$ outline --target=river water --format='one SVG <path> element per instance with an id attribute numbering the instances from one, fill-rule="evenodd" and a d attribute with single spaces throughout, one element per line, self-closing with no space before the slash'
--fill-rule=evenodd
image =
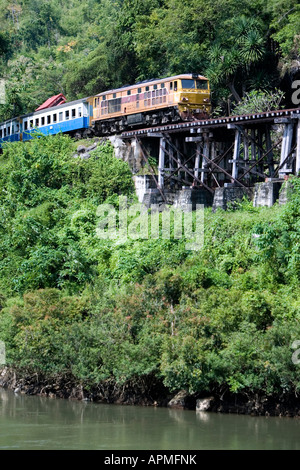
<path id="1" fill-rule="evenodd" d="M 129 450 L 245 450 L 300 450 L 300 418 L 257 417 L 201 412 L 163 408 L 98 404 L 90 402 L 81 402 L 18 394 L 0 388 L 0 449 L 21 450 Z"/>

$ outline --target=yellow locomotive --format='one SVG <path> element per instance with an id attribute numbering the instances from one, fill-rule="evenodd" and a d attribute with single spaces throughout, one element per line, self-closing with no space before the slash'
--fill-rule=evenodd
<path id="1" fill-rule="evenodd" d="M 154 79 L 100 93 L 89 98 L 90 105 L 93 109 L 92 126 L 95 134 L 102 135 L 119 132 L 132 128 L 183 121 L 197 120 L 209 116 L 211 109 L 210 88 L 208 79 L 198 74 L 184 74 L 160 79 Z"/>

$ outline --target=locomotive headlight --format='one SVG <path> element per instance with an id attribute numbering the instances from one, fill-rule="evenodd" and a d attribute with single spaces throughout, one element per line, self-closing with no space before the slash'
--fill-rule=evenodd
<path id="1" fill-rule="evenodd" d="M 182 97 L 182 101 L 184 102 L 188 102 L 190 100 L 186 97 Z"/>
<path id="2" fill-rule="evenodd" d="M 203 98 L 203 102 L 208 103 L 209 102 L 209 98 L 205 98 L 204 100 Z"/>

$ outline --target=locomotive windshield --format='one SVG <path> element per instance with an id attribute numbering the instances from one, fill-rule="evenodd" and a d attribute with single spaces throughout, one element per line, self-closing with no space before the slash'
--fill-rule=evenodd
<path id="1" fill-rule="evenodd" d="M 206 80 L 196 80 L 196 81 L 192 79 L 183 79 L 181 80 L 182 84 L 182 88 L 185 89 L 193 89 L 197 88 L 198 89 L 207 90 L 208 88 L 208 81 Z"/>
<path id="2" fill-rule="evenodd" d="M 185 89 L 195 89 L 195 81 L 192 79 L 184 79 L 180 82 L 182 82 L 182 88 Z"/>
<path id="3" fill-rule="evenodd" d="M 197 89 L 207 90 L 208 88 L 208 81 L 206 80 L 196 80 L 196 83 Z"/>

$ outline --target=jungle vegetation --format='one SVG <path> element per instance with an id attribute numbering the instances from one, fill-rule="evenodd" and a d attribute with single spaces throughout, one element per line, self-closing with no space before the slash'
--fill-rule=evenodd
<path id="1" fill-rule="evenodd" d="M 204 244 L 198 251 L 186 250 L 186 239 L 119 239 L 105 240 L 95 236 L 99 221 L 97 207 L 104 202 L 118 207 L 119 194 L 126 195 L 129 206 L 135 202 L 131 173 L 126 163 L 115 158 L 110 144 L 104 142 L 87 161 L 73 157 L 75 144 L 67 135 L 39 137 L 26 144 L 18 143 L 8 144 L 0 158 L 0 301 L 0 340 L 6 344 L 7 364 L 27 372 L 38 372 L 50 377 L 71 373 L 77 381 L 87 387 L 109 379 L 120 383 L 154 377 L 172 391 L 185 389 L 192 393 L 254 393 L 283 397 L 299 393 L 300 365 L 292 361 L 293 343 L 300 338 L 300 224 L 300 180 L 293 178 L 294 190 L 288 203 L 282 206 L 276 204 L 271 208 L 253 208 L 252 203 L 243 200 L 234 210 L 212 212 L 210 208 L 204 210 Z"/>
<path id="2" fill-rule="evenodd" d="M 26 371 L 39 371 L 48 375 L 69 373 L 87 386 L 109 378 L 119 382 L 154 375 L 171 390 L 185 389 L 191 392 L 229 391 L 283 396 L 299 393 L 300 367 L 292 361 L 293 342 L 300 339 L 300 251 L 299 240 L 300 182 L 293 179 L 294 191 L 287 205 L 255 209 L 246 200 L 232 211 L 212 213 L 211 209 L 205 209 L 205 234 L 203 247 L 197 252 L 186 250 L 184 239 L 156 240 L 100 240 L 96 235 L 98 205 L 104 202 L 117 206 L 120 195 L 126 195 L 130 205 L 135 201 L 131 172 L 127 164 L 115 158 L 109 144 L 103 144 L 88 161 L 73 158 L 75 144 L 68 136 L 35 138 L 25 145 L 21 143 L 8 144 L 0 158 L 0 338 L 5 344 L 8 364 Z M 212 82 L 214 108 L 221 113 L 228 112 L 228 106 L 239 106 L 243 113 L 249 96 L 260 102 L 276 90 L 276 98 L 285 93 L 285 105 L 289 105 L 289 95 L 299 62 L 299 4 L 294 0 L 191 0 L 184 2 L 177 0 L 96 0 L 60 2 L 56 0 L 0 0 L 0 76 L 6 79 L 6 104 L 0 106 L 0 120 L 33 110 L 50 96 L 61 92 L 71 100 L 144 79 L 194 71 L 206 74 Z"/>

